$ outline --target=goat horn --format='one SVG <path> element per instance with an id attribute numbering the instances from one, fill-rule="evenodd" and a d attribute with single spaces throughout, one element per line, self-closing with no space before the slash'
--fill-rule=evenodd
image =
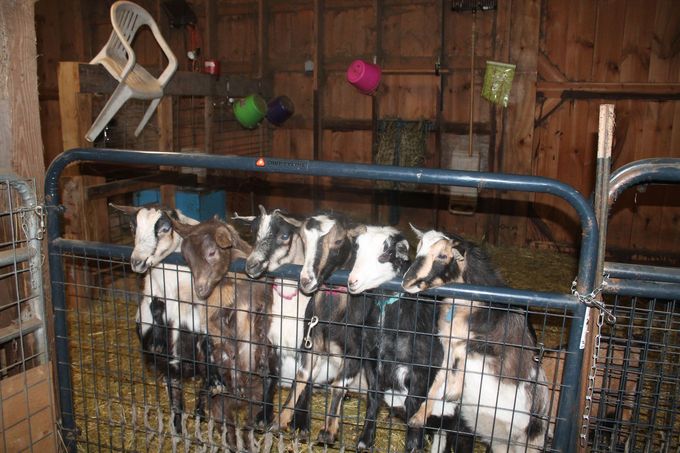
<path id="1" fill-rule="evenodd" d="M 234 215 L 230 218 L 233 220 L 240 220 L 248 222 L 252 222 L 256 217 L 257 216 L 241 216 L 236 212 L 234 212 Z"/>
<path id="2" fill-rule="evenodd" d="M 258 205 L 260 212 L 262 216 L 266 216 L 267 214 L 266 210 L 261 204 L 259 205 Z"/>

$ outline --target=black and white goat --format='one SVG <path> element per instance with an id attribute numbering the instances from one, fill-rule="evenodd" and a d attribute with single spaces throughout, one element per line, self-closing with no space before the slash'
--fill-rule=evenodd
<path id="1" fill-rule="evenodd" d="M 304 326 L 306 334 L 300 352 L 300 363 L 295 382 L 273 427 L 287 427 L 296 412 L 302 409 L 300 402 L 313 383 L 321 382 L 319 377 L 324 375 L 331 386 L 332 395 L 330 409 L 326 415 L 324 427 L 318 437 L 319 443 L 334 444 L 338 432 L 340 404 L 348 388 L 359 391 L 366 388 L 363 370 L 365 360 L 370 360 L 372 344 L 367 339 L 371 329 L 363 329 L 365 324 L 376 325 L 379 311 L 373 303 L 360 297 L 350 297 L 345 291 L 321 289 L 322 284 L 335 270 L 351 265 L 353 229 L 342 215 L 335 214 L 321 214 L 307 218 L 300 226 L 300 232 L 305 248 L 304 260 L 300 275 L 300 287 L 303 292 L 314 295 L 307 307 Z"/>
<path id="2" fill-rule="evenodd" d="M 403 413 L 406 421 L 415 413 L 426 396 L 437 370 L 430 365 L 442 363 L 444 353 L 441 343 L 437 337 L 437 325 L 438 309 L 434 303 L 423 303 L 411 297 L 403 297 L 402 293 L 384 292 L 370 296 L 380 308 L 379 324 L 376 329 L 377 361 L 366 361 L 366 374 L 369 391 L 364 428 L 358 444 L 358 449 L 367 449 L 373 445 L 376 421 L 380 399 L 388 406 Z M 356 294 L 373 290 L 384 283 L 402 275 L 410 265 L 408 242 L 400 232 L 392 227 L 368 226 L 359 229 L 355 242 L 355 262 L 348 278 L 349 293 Z M 473 451 L 472 439 L 466 434 L 449 432 L 446 444 L 440 440 L 441 433 L 435 434 L 432 451 L 453 450 L 457 453 Z M 434 426 L 442 426 L 448 429 L 464 428 L 455 425 L 459 421 L 453 417 L 456 411 L 456 404 L 446 403 L 442 410 L 447 416 L 445 422 L 438 418 L 432 421 Z M 410 451 L 422 448 L 423 429 L 408 427 L 405 450 Z"/>
<path id="3" fill-rule="evenodd" d="M 282 213 L 278 208 L 269 213 L 260 205 L 260 215 L 251 217 L 235 217 L 251 222 L 251 228 L 255 241 L 252 251 L 246 261 L 246 273 L 253 278 L 258 278 L 266 271 L 274 271 L 286 264 L 302 264 L 304 257 L 304 248 L 299 232 L 301 219 Z M 306 295 L 298 290 L 297 281 L 278 278 L 272 286 L 272 305 L 268 309 L 269 316 L 268 338 L 276 348 L 279 359 L 278 376 L 283 387 L 291 386 L 298 368 L 297 351 L 302 342 L 305 312 L 310 296 Z"/>
<path id="4" fill-rule="evenodd" d="M 459 403 L 461 418 L 474 428 L 474 433 L 490 446 L 493 452 L 542 450 L 548 433 L 548 394 L 546 380 L 544 371 L 534 359 L 536 352 L 536 336 L 525 311 L 521 309 L 495 306 L 485 302 L 446 299 L 449 308 L 441 310 L 438 322 L 439 336 L 446 354 L 428 394 L 428 398 L 408 422 L 412 426 L 422 426 L 432 413 L 438 400 Z M 402 286 L 408 293 L 415 293 L 450 283 L 464 283 L 485 286 L 503 286 L 502 280 L 486 255 L 480 248 L 458 236 L 434 231 L 422 232 L 412 227 L 420 240 L 415 260 L 404 276 Z"/>
<path id="5" fill-rule="evenodd" d="M 200 309 L 193 303 L 199 299 L 192 289 L 191 275 L 188 267 L 162 263 L 172 253 L 180 251 L 182 239 L 173 229 L 172 220 L 194 225 L 199 222 L 182 214 L 179 210 L 125 206 L 109 204 L 115 209 L 129 216 L 136 243 L 131 256 L 131 267 L 134 272 L 145 273 L 142 299 L 136 314 L 137 332 L 141 342 L 144 361 L 159 374 L 165 376 L 173 418 L 173 423 L 177 432 L 181 431 L 181 415 L 184 410 L 183 380 L 203 374 L 197 360 L 205 333 L 205 326 L 200 320 Z M 200 404 L 196 412 L 203 413 Z"/>

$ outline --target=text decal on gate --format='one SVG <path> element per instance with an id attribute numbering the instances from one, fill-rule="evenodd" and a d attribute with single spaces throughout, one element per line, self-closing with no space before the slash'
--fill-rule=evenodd
<path id="1" fill-rule="evenodd" d="M 283 169 L 293 169 L 303 171 L 308 171 L 308 161 L 304 160 L 295 161 L 272 159 L 267 159 L 266 162 L 263 158 L 259 158 L 255 165 L 259 167 L 263 167 L 266 165 L 272 167 L 277 167 Z"/>

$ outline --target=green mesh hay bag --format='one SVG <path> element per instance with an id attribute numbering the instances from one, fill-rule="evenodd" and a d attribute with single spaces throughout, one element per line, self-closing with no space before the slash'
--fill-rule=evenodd
<path id="1" fill-rule="evenodd" d="M 515 65 L 491 61 L 486 61 L 486 67 L 484 81 L 482 89 L 482 97 L 494 103 L 507 107 L 509 100 L 509 96 L 515 72 Z"/>
<path id="2" fill-rule="evenodd" d="M 429 122 L 424 120 L 418 121 L 386 120 L 381 120 L 378 125 L 377 149 L 374 161 L 376 164 L 415 167 L 423 166 L 425 159 L 426 137 L 430 127 Z M 414 190 L 418 185 L 409 183 L 397 183 L 389 181 L 376 181 L 376 189 L 391 189 Z"/>

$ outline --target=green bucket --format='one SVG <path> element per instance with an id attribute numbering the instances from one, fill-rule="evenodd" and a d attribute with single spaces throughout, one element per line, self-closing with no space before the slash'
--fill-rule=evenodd
<path id="1" fill-rule="evenodd" d="M 483 85 L 481 93 L 482 97 L 494 103 L 507 107 L 509 102 L 509 97 L 515 72 L 515 65 L 493 61 L 487 61 Z"/>
<path id="2" fill-rule="evenodd" d="M 233 111 L 236 119 L 243 127 L 251 129 L 255 127 L 265 116 L 267 111 L 267 105 L 264 99 L 260 96 L 256 94 L 252 94 L 233 103 Z"/>

